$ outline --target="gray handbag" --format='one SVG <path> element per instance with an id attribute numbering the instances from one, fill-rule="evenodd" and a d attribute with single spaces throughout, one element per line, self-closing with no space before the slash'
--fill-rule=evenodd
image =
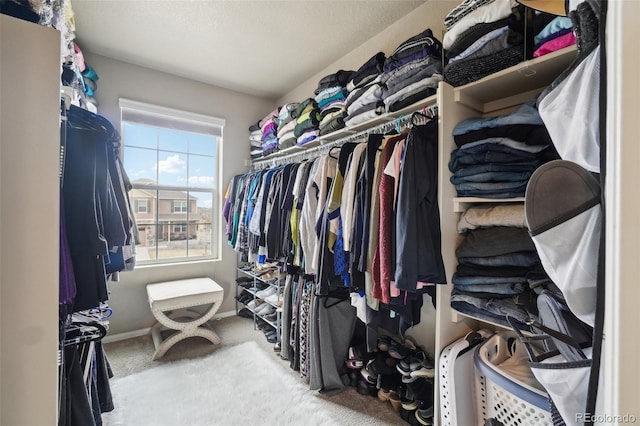
<path id="1" fill-rule="evenodd" d="M 508 318 L 514 330 L 519 336 L 529 356 L 529 365 L 536 379 L 542 384 L 549 395 L 551 412 L 554 426 L 583 424 L 587 399 L 589 377 L 592 365 L 591 350 L 592 329 L 573 315 L 561 298 L 545 290 L 538 297 L 537 303 L 539 312 L 538 321 L 531 321 L 530 325 L 536 333 L 531 336 L 524 336 L 512 318 Z"/>

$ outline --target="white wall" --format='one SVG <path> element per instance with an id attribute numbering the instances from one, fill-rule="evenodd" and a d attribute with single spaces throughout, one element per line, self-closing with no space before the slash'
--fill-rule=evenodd
<path id="1" fill-rule="evenodd" d="M 638 362 L 640 310 L 638 306 L 640 291 L 638 284 L 638 265 L 640 258 L 640 223 L 638 219 L 639 206 L 637 185 L 640 180 L 640 146 L 637 141 L 640 130 L 640 81 L 637 76 L 640 46 L 637 42 L 640 32 L 636 19 L 640 14 L 640 1 L 610 1 L 608 8 L 607 33 L 607 49 L 608 94 L 606 208 L 606 297 L 603 360 L 599 395 L 603 401 L 603 408 L 598 414 L 635 416 L 633 423 L 640 421 L 640 408 L 637 385 L 640 381 L 640 366 Z"/>
<path id="2" fill-rule="evenodd" d="M 57 31 L 4 15 L 0 17 L 0 190 L 0 425 L 55 425 L 57 413 L 57 369 L 56 356 L 58 336 L 59 192 L 59 105 L 60 36 Z"/>
<path id="3" fill-rule="evenodd" d="M 223 192 L 229 180 L 233 175 L 247 171 L 245 160 L 249 158 L 248 127 L 274 108 L 273 101 L 258 98 L 104 57 L 84 52 L 86 61 L 95 69 L 99 76 L 96 98 L 99 103 L 99 113 L 109 119 L 116 128 L 120 130 L 120 111 L 117 99 L 124 98 L 219 117 L 226 120 L 221 158 L 222 178 L 220 183 Z M 147 283 L 202 276 L 209 276 L 220 284 L 225 290 L 225 300 L 218 313 L 222 313 L 235 310 L 235 277 L 236 255 L 223 241 L 220 260 L 158 266 L 138 266 L 134 271 L 121 273 L 121 281 L 110 283 L 110 294 L 109 305 L 115 311 L 110 321 L 110 335 L 151 327 L 154 321 L 148 305 L 145 287 Z M 224 220 L 221 220 L 221 233 Z"/>
<path id="4" fill-rule="evenodd" d="M 282 105 L 288 102 L 298 102 L 313 96 L 314 91 L 320 79 L 341 69 L 348 70 L 356 70 L 375 54 L 382 51 L 387 55 L 391 54 L 400 43 L 409 38 L 420 33 L 429 27 L 437 39 L 441 41 L 444 33 L 444 18 L 449 11 L 460 4 L 461 0 L 429 0 L 407 15 L 386 28 L 382 29 L 379 33 L 340 59 L 320 70 L 306 81 L 277 100 L 277 105 Z"/>

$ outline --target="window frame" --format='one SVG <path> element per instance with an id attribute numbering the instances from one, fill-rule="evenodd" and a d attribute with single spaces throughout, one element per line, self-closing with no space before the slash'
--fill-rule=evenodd
<path id="1" fill-rule="evenodd" d="M 143 213 L 147 214 L 150 213 L 149 208 L 149 200 L 140 198 L 135 200 L 135 213 Z M 142 206 L 138 203 L 143 202 L 144 202 L 144 211 L 143 211 L 139 208 Z"/>
<path id="2" fill-rule="evenodd" d="M 173 200 L 172 201 L 172 213 L 191 213 L 190 210 L 190 201 L 189 199 L 183 200 L 179 199 L 175 199 Z M 179 204 L 180 209 L 177 209 L 177 208 Z M 193 191 L 188 191 L 191 192 Z"/>
<path id="3" fill-rule="evenodd" d="M 179 225 L 187 231 L 178 231 L 187 235 L 187 243 L 185 256 L 181 257 L 158 258 L 160 237 L 154 234 L 153 246 L 156 251 L 156 259 L 136 261 L 140 265 L 159 265 L 190 262 L 204 260 L 219 260 L 221 256 L 222 240 L 222 216 L 221 212 L 222 196 L 221 182 L 223 164 L 221 157 L 225 120 L 221 118 L 120 98 L 119 103 L 121 116 L 120 124 L 123 140 L 120 148 L 123 161 L 125 147 L 137 148 L 132 144 L 126 144 L 124 129 L 126 124 L 139 125 L 183 132 L 207 135 L 215 137 L 216 148 L 214 154 L 209 156 L 216 162 L 213 166 L 214 174 L 214 182 L 209 186 L 182 186 L 164 185 L 156 183 L 152 185 L 131 183 L 133 188 L 145 191 L 152 191 L 156 193 L 156 199 L 151 201 L 156 205 L 153 228 L 160 230 L 164 223 L 158 216 L 159 192 L 164 190 L 185 192 L 187 200 L 172 200 L 171 213 L 187 215 L 186 223 Z M 198 216 L 198 208 L 191 213 L 191 197 L 199 194 L 209 194 L 211 198 L 211 204 L 210 222 L 201 222 L 205 229 L 209 226 L 210 243 L 204 242 L 206 253 L 208 244 L 209 255 L 189 255 L 189 235 L 194 224 L 199 230 L 199 222 L 192 222 L 192 217 Z M 196 152 L 184 152 L 177 148 L 174 152 L 189 155 L 201 156 Z M 175 201 L 182 201 L 180 211 L 175 210 Z M 149 149 L 155 152 L 167 151 L 157 146 Z M 147 212 L 138 212 L 136 206 L 135 213 L 149 214 L 149 200 L 147 200 Z M 166 120 L 166 125 L 161 124 Z M 143 224 L 148 228 L 149 224 Z M 173 231 L 173 225 L 169 232 Z"/>

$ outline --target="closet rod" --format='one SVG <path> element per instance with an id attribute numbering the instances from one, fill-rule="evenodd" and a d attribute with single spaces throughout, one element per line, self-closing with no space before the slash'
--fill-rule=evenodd
<path id="1" fill-rule="evenodd" d="M 251 169 L 255 171 L 271 168 L 290 163 L 300 162 L 306 160 L 328 154 L 331 149 L 352 141 L 363 141 L 369 134 L 376 133 L 384 133 L 395 129 L 400 130 L 405 128 L 411 124 L 411 119 L 414 113 L 409 113 L 405 115 L 400 115 L 392 120 L 375 126 L 359 132 L 333 141 L 323 142 L 319 145 L 302 151 L 293 153 L 278 157 L 262 159 L 252 163 Z M 437 103 L 414 111 L 413 112 L 421 112 L 427 116 L 434 117 L 438 115 L 438 108 Z"/>

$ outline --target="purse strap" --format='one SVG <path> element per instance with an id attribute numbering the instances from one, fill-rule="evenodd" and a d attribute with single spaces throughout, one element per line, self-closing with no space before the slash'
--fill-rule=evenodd
<path id="1" fill-rule="evenodd" d="M 513 330 L 518 335 L 519 339 L 524 345 L 529 357 L 532 362 L 539 362 L 544 359 L 548 358 L 548 356 L 538 355 L 531 344 L 531 342 L 540 341 L 551 339 L 555 339 L 576 349 L 578 353 L 583 360 L 587 360 L 588 358 L 583 351 L 583 346 L 579 344 L 570 336 L 556 330 L 550 328 L 534 320 L 530 320 L 526 324 L 534 328 L 541 330 L 544 334 L 525 336 L 517 326 L 514 318 L 508 315 L 506 318 Z"/>

